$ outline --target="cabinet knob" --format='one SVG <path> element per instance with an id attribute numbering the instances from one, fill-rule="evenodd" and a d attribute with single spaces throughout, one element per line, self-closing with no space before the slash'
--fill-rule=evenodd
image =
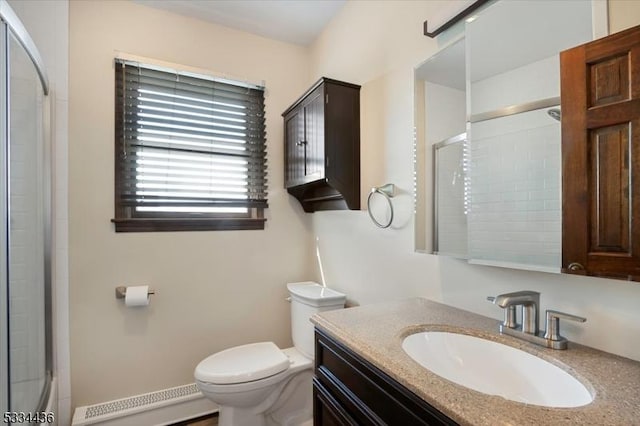
<path id="1" fill-rule="evenodd" d="M 584 271 L 585 269 L 583 265 L 579 263 L 575 262 L 573 262 L 568 265 L 568 270 L 571 271 Z"/>
<path id="2" fill-rule="evenodd" d="M 307 141 L 303 140 L 301 140 L 297 142 L 296 145 L 299 146 L 303 146 L 307 144 Z"/>

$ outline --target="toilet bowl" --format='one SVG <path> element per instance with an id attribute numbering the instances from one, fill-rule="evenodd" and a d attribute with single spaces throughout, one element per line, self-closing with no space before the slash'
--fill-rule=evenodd
<path id="1" fill-rule="evenodd" d="M 315 313 L 344 307 L 346 295 L 311 282 L 287 284 L 291 300 L 292 334 L 294 347 L 281 349 L 271 342 L 260 342 L 238 346 L 215 353 L 199 363 L 194 374 L 198 387 L 205 396 L 219 405 L 219 426 L 273 426 L 278 425 L 293 426 L 312 424 L 313 326 L 308 319 Z"/>

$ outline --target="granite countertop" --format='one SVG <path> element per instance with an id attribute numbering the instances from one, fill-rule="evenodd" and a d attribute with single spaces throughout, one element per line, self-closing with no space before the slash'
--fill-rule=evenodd
<path id="1" fill-rule="evenodd" d="M 552 350 L 498 333 L 498 321 L 490 318 L 420 298 L 382 303 L 320 313 L 311 318 L 315 325 L 346 345 L 440 411 L 462 425 L 629 425 L 640 424 L 640 362 L 570 342 L 568 350 Z M 450 331 L 477 336 L 518 348 L 538 356 L 565 370 L 581 381 L 595 398 L 591 404 L 575 408 L 549 408 L 510 401 L 498 396 L 487 395 L 456 384 L 434 374 L 411 359 L 401 348 L 403 338 L 411 334 L 427 330 Z"/>

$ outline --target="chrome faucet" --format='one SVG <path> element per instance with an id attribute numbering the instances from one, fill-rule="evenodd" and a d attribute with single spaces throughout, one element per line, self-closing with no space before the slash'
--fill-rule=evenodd
<path id="1" fill-rule="evenodd" d="M 567 348 L 567 339 L 560 335 L 559 319 L 567 319 L 579 322 L 585 322 L 586 318 L 551 310 L 545 311 L 545 327 L 546 331 L 539 331 L 538 323 L 539 319 L 539 307 L 540 293 L 532 291 L 520 291 L 518 292 L 508 293 L 492 297 L 486 299 L 506 310 L 503 323 L 499 327 L 500 334 L 506 334 L 515 337 L 540 345 L 555 349 L 559 349 L 563 350 Z M 516 306 L 522 306 L 522 326 L 520 327 L 516 321 Z"/>
<path id="2" fill-rule="evenodd" d="M 503 324 L 506 328 L 516 329 L 517 325 L 515 321 L 515 310 L 516 306 L 522 306 L 522 332 L 532 334 L 537 334 L 538 330 L 539 305 L 540 293 L 532 291 L 521 291 L 517 292 L 509 293 L 486 298 L 502 308 L 506 308 L 505 320 Z M 507 322 L 507 315 L 509 319 Z M 511 320 L 513 316 L 513 321 Z"/>

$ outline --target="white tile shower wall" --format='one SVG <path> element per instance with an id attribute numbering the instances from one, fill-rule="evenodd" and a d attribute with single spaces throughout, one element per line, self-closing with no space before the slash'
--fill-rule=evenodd
<path id="1" fill-rule="evenodd" d="M 463 154 L 464 142 L 460 142 L 443 147 L 438 150 L 438 160 L 437 177 L 438 181 L 437 212 L 438 253 L 464 257 L 467 253 L 467 218 L 465 212 L 465 187 L 464 183 L 465 175 L 463 160 Z"/>
<path id="2" fill-rule="evenodd" d="M 67 0 L 45 1 L 21 0 L 9 0 L 10 4 L 27 29 L 39 50 L 48 72 L 50 82 L 51 132 L 53 167 L 53 192 L 52 196 L 53 210 L 53 265 L 54 367 L 58 380 L 58 402 L 57 423 L 64 426 L 70 424 L 69 332 L 68 295 L 68 157 L 67 153 L 68 127 L 68 91 L 69 31 L 69 5 Z"/>
<path id="3" fill-rule="evenodd" d="M 561 252 L 560 166 L 560 124 L 547 115 L 546 110 L 538 110 L 530 112 L 471 124 L 470 209 L 468 217 L 469 239 L 469 255 L 471 259 L 525 264 L 559 269 Z"/>

